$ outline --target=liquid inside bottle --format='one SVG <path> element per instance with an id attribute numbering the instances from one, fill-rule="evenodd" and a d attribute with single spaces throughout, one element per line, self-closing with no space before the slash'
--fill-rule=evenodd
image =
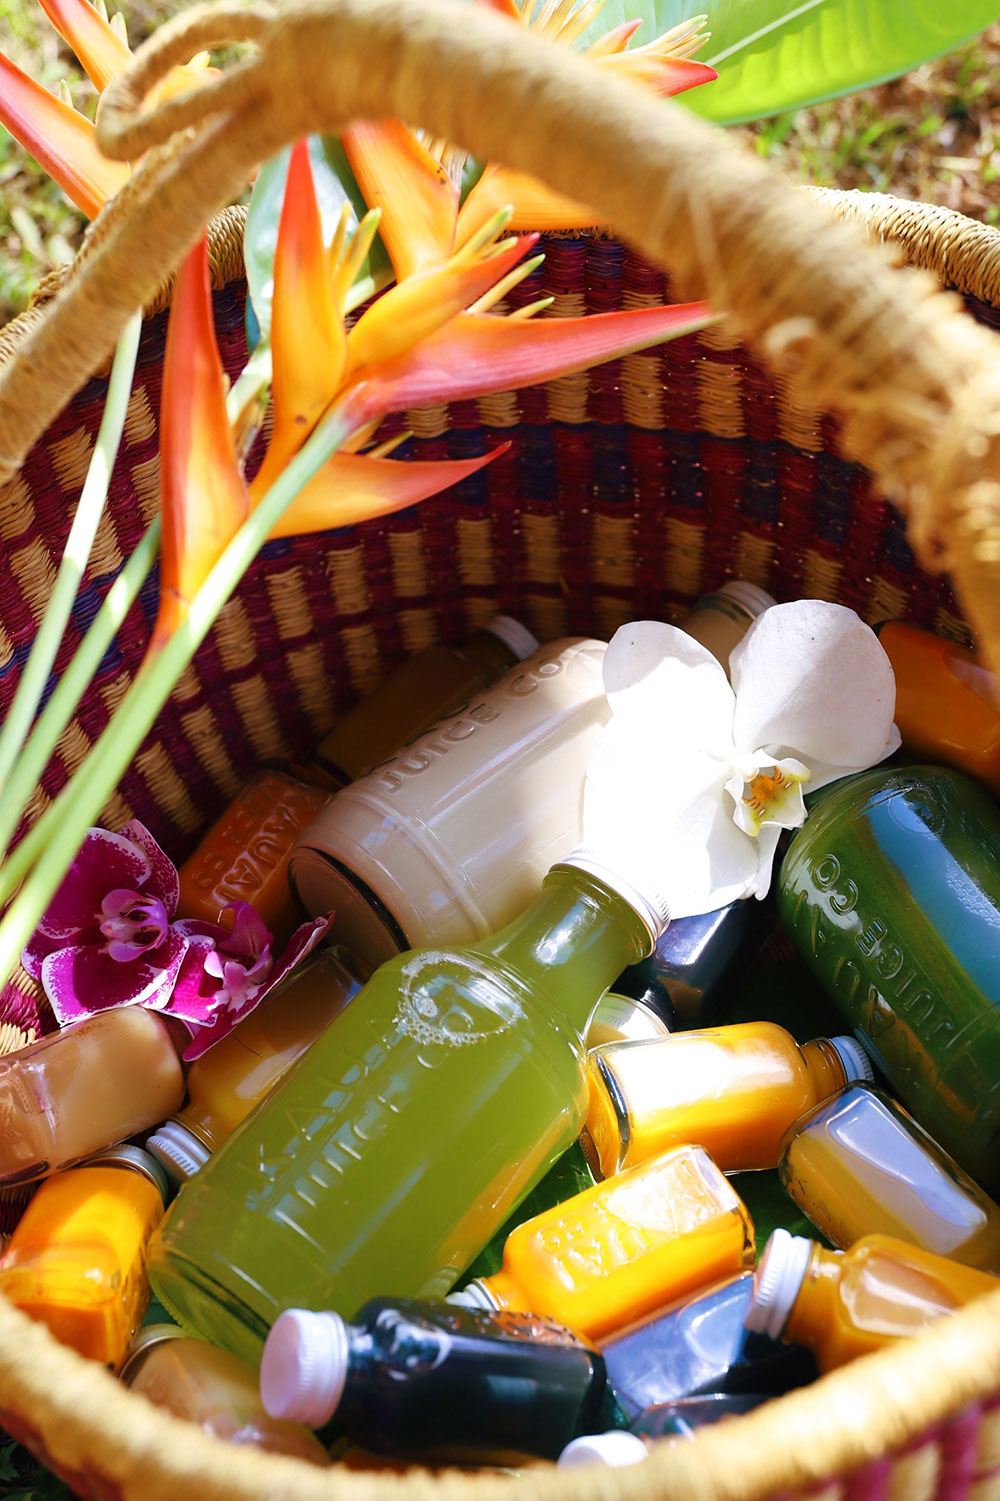
<path id="1" fill-rule="evenodd" d="M 361 987 L 362 981 L 342 951 L 326 950 L 287 980 L 229 1033 L 192 1063 L 187 1074 L 187 1099 L 182 1109 L 147 1140 L 147 1149 L 156 1156 L 174 1182 L 183 1181 L 202 1167 L 209 1156 L 262 1100 Z"/>
<path id="2" fill-rule="evenodd" d="M 672 1034 L 662 1039 L 612 1044 L 592 1050 L 587 1059 L 590 1102 L 586 1124 L 605 1178 L 683 1142 L 700 1143 L 724 1171 L 776 1168 L 782 1135 L 797 1116 L 853 1079 L 872 1077 L 871 1067 L 861 1046 L 851 1036 L 815 1040 L 800 1046 L 786 1030 L 767 1021 Z"/>
<path id="3" fill-rule="evenodd" d="M 746 1317 L 749 1329 L 809 1346 L 822 1373 L 860 1356 L 918 1332 L 933 1321 L 980 1296 L 1000 1288 L 999 1279 L 888 1236 L 865 1236 L 847 1252 L 831 1251 L 778 1230 L 769 1241 L 755 1275 L 754 1297 Z"/>
<path id="4" fill-rule="evenodd" d="M 0 1262 L 0 1292 L 16 1306 L 47 1325 L 56 1337 L 86 1357 L 117 1368 L 140 1323 L 150 1295 L 142 1261 L 148 1237 L 162 1215 L 168 1184 L 160 1167 L 148 1154 L 134 1147 L 118 1147 L 84 1165 L 48 1178 L 35 1194 L 14 1231 Z"/>
<path id="5" fill-rule="evenodd" d="M 440 1462 L 510 1464 L 531 1456 L 554 1458 L 574 1435 L 600 1425 L 607 1398 L 604 1365 L 599 1354 L 550 1321 L 527 1315 L 452 1308 L 445 1304 L 380 1298 L 369 1301 L 348 1324 L 336 1313 L 289 1310 L 277 1320 L 265 1346 L 261 1366 L 261 1391 L 267 1411 L 318 1426 L 333 1418 L 337 1430 L 370 1451 Z"/>
<path id="6" fill-rule="evenodd" d="M 779 872 L 778 903 L 782 922 L 852 1028 L 856 1028 L 895 1093 L 917 1120 L 990 1194 L 1000 1193 L 1000 811 L 983 789 L 959 773 L 933 766 L 875 770 L 837 783 L 813 796 L 806 824 L 793 835 Z"/>
<path id="7" fill-rule="evenodd" d="M 539 642 L 520 622 L 505 615 L 497 615 L 483 628 L 472 633 L 466 643 L 454 644 L 437 643 L 409 656 L 374 690 L 347 712 L 317 746 L 310 759 L 323 769 L 334 786 L 345 786 L 359 778 L 441 718 L 453 712 L 538 648 Z"/>
<path id="8" fill-rule="evenodd" d="M 846 1248 L 862 1237 L 877 1231 L 916 1244 L 936 1253 L 991 1272 L 1000 1272 L 1000 1209 L 897 1103 L 880 1091 L 856 1085 L 829 1098 L 793 1124 L 782 1144 L 779 1174 L 787 1192 L 834 1246 Z"/>
<path id="9" fill-rule="evenodd" d="M 591 1188 L 514 1229 L 505 1247 L 501 1269 L 492 1276 L 478 1280 L 448 1300 L 466 1306 L 529 1310 L 553 1318 L 587 1340 L 602 1340 L 689 1292 L 753 1264 L 754 1228 L 741 1201 L 709 1156 L 697 1146 L 682 1146 Z"/>
<path id="10" fill-rule="evenodd" d="M 24 1183 L 70 1166 L 119 1141 L 157 1124 L 181 1105 L 186 1090 L 178 1050 L 188 1038 L 175 1034 L 161 1017 L 136 1005 L 103 1011 L 0 1059 L 0 1184 Z"/>
<path id="11" fill-rule="evenodd" d="M 306 1304 L 351 1310 L 372 1295 L 443 1296 L 521 1200 L 579 1135 L 586 1101 L 582 1046 L 591 1011 L 625 959 L 643 953 L 663 920 L 636 892 L 628 902 L 583 869 L 564 864 L 552 870 L 537 901 L 509 928 L 467 950 L 413 952 L 384 964 L 282 1081 L 180 1192 L 150 1250 L 149 1271 L 157 1296 L 185 1326 L 252 1359 L 281 1309 Z"/>

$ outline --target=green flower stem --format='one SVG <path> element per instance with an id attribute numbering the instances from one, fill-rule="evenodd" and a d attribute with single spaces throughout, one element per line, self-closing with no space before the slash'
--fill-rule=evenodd
<path id="1" fill-rule="evenodd" d="M 0 984 L 11 975 L 24 946 L 52 898 L 83 841 L 145 737 L 181 675 L 235 587 L 288 505 L 354 429 L 336 410 L 323 419 L 231 541 L 194 598 L 187 616 L 156 657 L 145 661 L 111 721 L 71 781 L 41 817 L 31 835 L 33 848 L 42 852 L 0 924 Z M 3 866 L 1 901 L 12 888 L 8 874 L 19 852 Z"/>
<path id="2" fill-rule="evenodd" d="M 41 773 L 135 599 L 158 553 L 161 525 L 157 515 L 111 587 L 75 655 L 60 678 L 8 780 L 0 806 L 0 851 L 5 852 Z M 31 830 L 0 872 L 0 881 L 11 891 L 33 862 L 41 845 Z"/>
<path id="3" fill-rule="evenodd" d="M 91 461 L 54 585 L 38 631 L 12 703 L 0 731 L 0 800 L 4 815 L 8 814 L 9 780 L 34 719 L 70 615 L 105 505 L 111 476 L 121 438 L 132 384 L 142 323 L 141 311 L 131 319 L 117 344 L 105 406 Z M 30 760 L 31 786 L 42 772 L 45 762 Z M 6 849 L 6 840 L 0 843 L 0 850 Z M 15 811 L 15 825 L 21 809 Z"/>

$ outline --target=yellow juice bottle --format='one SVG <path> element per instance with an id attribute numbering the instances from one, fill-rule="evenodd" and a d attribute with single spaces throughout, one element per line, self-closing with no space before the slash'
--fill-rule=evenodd
<path id="1" fill-rule="evenodd" d="M 506 1240 L 501 1271 L 473 1282 L 448 1300 L 465 1306 L 527 1311 L 556 1320 L 587 1340 L 606 1338 L 693 1290 L 734 1275 L 754 1261 L 754 1231 L 748 1212 L 728 1181 L 701 1147 L 684 1145 L 572 1197 L 517 1227 Z"/>
<path id="2" fill-rule="evenodd" d="M 588 1056 L 589 1107 L 586 1129 L 605 1178 L 680 1143 L 699 1143 L 724 1171 L 775 1168 L 783 1134 L 800 1114 L 853 1080 L 872 1078 L 871 1066 L 861 1046 L 852 1037 L 820 1038 L 800 1046 L 784 1028 L 769 1022 L 752 1022 L 678 1033 L 649 1041 L 615 1043 L 593 1049 Z"/>
<path id="3" fill-rule="evenodd" d="M 151 1156 L 136 1147 L 115 1147 L 81 1166 L 50 1177 L 37 1191 L 13 1234 L 0 1263 L 0 1292 L 28 1315 L 45 1323 L 56 1337 L 82 1355 L 116 1368 L 121 1362 L 148 1306 L 150 1291 L 143 1264 L 147 1240 L 162 1216 L 168 1187 L 162 1168 Z"/>
<path id="4" fill-rule="evenodd" d="M 793 1237 L 780 1228 L 772 1232 L 755 1274 L 754 1295 L 744 1321 L 748 1329 L 811 1348 L 822 1373 L 903 1337 L 913 1335 L 934 1320 L 984 1294 L 1000 1289 L 1000 1279 L 889 1236 L 869 1234 L 846 1252 L 828 1251 L 804 1237 Z"/>

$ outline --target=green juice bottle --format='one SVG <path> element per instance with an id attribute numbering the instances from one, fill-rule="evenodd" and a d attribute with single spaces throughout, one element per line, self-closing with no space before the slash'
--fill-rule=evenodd
<path id="1" fill-rule="evenodd" d="M 186 1328 L 254 1360 L 277 1315 L 290 1306 L 333 1310 L 347 1316 L 372 1296 L 443 1297 L 516 1206 L 579 1136 L 587 1105 L 583 1042 L 592 1010 L 621 969 L 648 953 L 669 915 L 656 894 L 637 890 L 584 850 L 549 871 L 540 894 L 523 916 L 495 935 L 465 948 L 407 952 L 383 964 L 277 1087 L 182 1190 L 149 1247 L 148 1274 L 157 1296 Z"/>

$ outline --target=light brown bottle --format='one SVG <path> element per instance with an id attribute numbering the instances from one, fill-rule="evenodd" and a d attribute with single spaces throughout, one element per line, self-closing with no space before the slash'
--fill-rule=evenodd
<path id="1" fill-rule="evenodd" d="M 257 1370 L 230 1353 L 189 1336 L 175 1325 L 150 1325 L 138 1333 L 117 1375 L 128 1388 L 219 1439 L 301 1459 L 322 1467 L 330 1460 L 320 1441 L 304 1426 L 269 1417 L 260 1398 Z"/>
<path id="2" fill-rule="evenodd" d="M 461 644 L 435 644 L 406 658 L 379 686 L 350 709 L 323 738 L 309 757 L 309 764 L 320 769 L 331 787 L 348 786 L 442 717 L 449 715 L 538 648 L 539 642 L 525 626 L 509 616 L 498 614 Z"/>
<path id="3" fill-rule="evenodd" d="M 179 1052 L 190 1035 L 142 1006 L 128 1006 L 105 1010 L 0 1059 L 0 1184 L 26 1183 L 77 1163 L 99 1151 L 155 1125 L 180 1106 L 186 1090 Z"/>
<path id="4" fill-rule="evenodd" d="M 1000 1289 L 999 1279 L 891 1237 L 875 1234 L 860 1239 L 848 1252 L 828 1251 L 805 1237 L 793 1237 L 780 1227 L 771 1234 L 755 1273 L 753 1300 L 744 1319 L 747 1329 L 811 1348 L 822 1373 L 902 1338 L 913 1335 L 938 1318 L 987 1293 Z"/>
<path id="5" fill-rule="evenodd" d="M 310 913 L 336 911 L 332 937 L 373 968 L 405 949 L 469 944 L 507 925 L 536 898 L 546 871 L 580 843 L 583 783 L 591 752 L 610 713 L 603 682 L 605 643 L 589 638 L 565 638 L 538 649 L 450 720 L 444 720 L 332 798 L 296 843 L 289 863 L 289 882 Z M 728 663 L 729 652 L 771 598 L 752 586 L 727 585 L 694 611 L 683 627 Z"/>
<path id="6" fill-rule="evenodd" d="M 156 1157 L 174 1182 L 182 1182 L 202 1167 L 216 1147 L 227 1138 L 360 989 L 363 981 L 342 951 L 326 950 L 313 963 L 295 973 L 230 1032 L 191 1064 L 187 1076 L 188 1096 L 183 1108 L 166 1121 L 146 1143 L 147 1150 Z"/>

